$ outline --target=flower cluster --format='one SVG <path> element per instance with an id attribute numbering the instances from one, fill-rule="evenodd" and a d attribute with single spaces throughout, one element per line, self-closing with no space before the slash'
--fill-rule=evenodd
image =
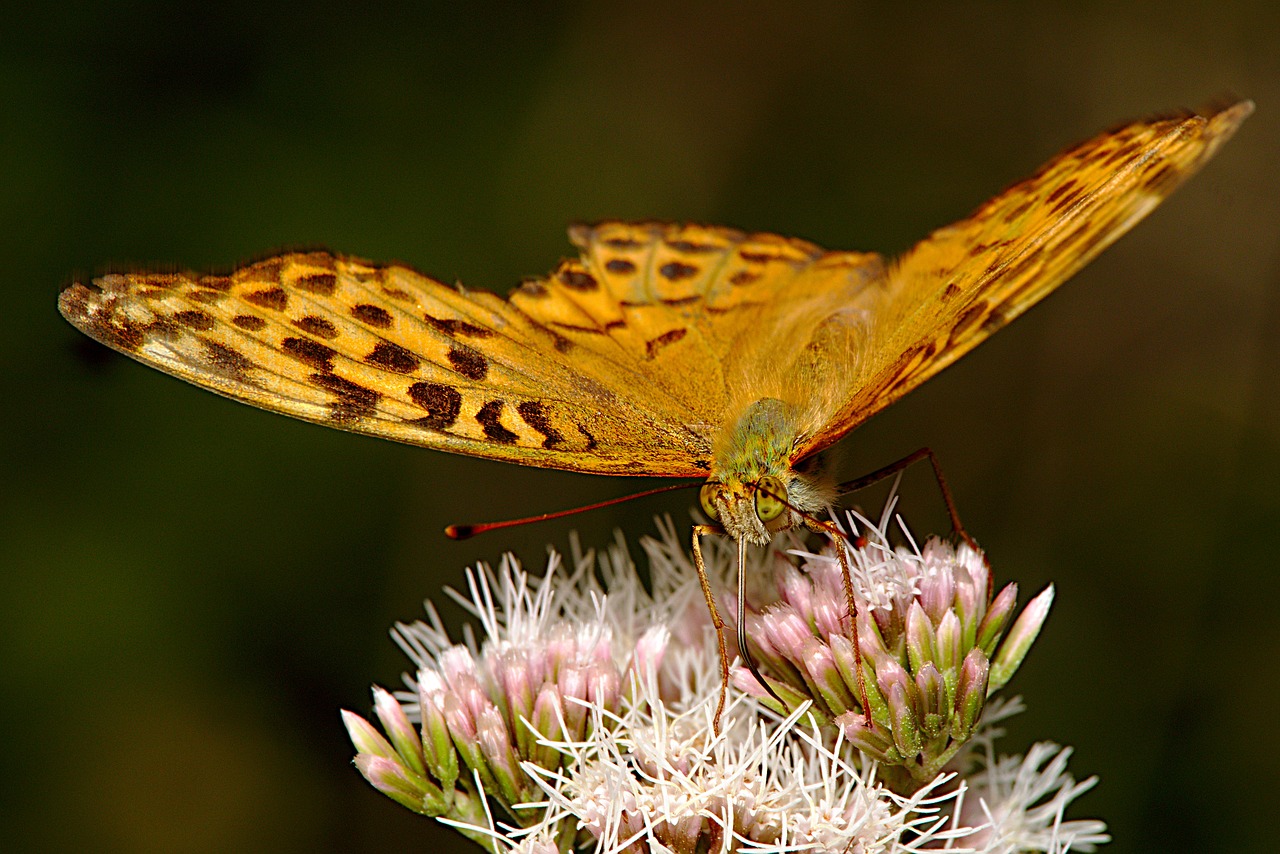
<path id="1" fill-rule="evenodd" d="M 870 715 L 860 708 L 857 657 L 849 628 L 842 566 L 833 554 L 800 554 L 802 566 L 783 560 L 777 571 L 777 600 L 761 609 L 747 609 L 748 633 L 774 693 L 792 707 L 809 700 L 818 720 L 840 725 L 851 744 L 882 763 L 882 778 L 907 792 L 934 779 L 973 733 L 988 697 L 1006 684 L 1018 668 L 1047 617 L 1054 593 L 1051 585 L 1029 603 L 1008 632 L 1017 597 L 1017 584 L 1009 583 L 992 599 L 990 570 L 982 555 L 964 543 L 958 548 L 934 539 L 920 552 L 904 547 L 891 548 L 877 526 L 868 526 L 860 548 L 847 551 L 858 599 L 865 603 L 858 615 L 857 636 Z M 777 709 L 778 705 L 748 672 L 738 670 L 736 685 Z"/>
<path id="2" fill-rule="evenodd" d="M 997 757 L 994 723 L 1019 708 L 1016 701 L 986 700 L 1016 670 L 1044 619 L 1051 592 L 1042 594 L 1013 622 L 1014 588 L 989 598 L 986 566 L 977 554 L 931 541 L 921 552 L 887 546 L 887 518 L 851 550 L 862 613 L 857 624 L 873 714 L 869 725 L 859 709 L 839 562 L 830 556 L 770 549 L 751 557 L 778 572 L 775 602 L 745 612 L 767 677 L 789 705 L 784 714 L 745 669 L 734 670 L 735 689 L 718 730 L 712 724 L 720 684 L 714 635 L 689 557 L 670 521 L 643 544 L 650 560 L 647 588 L 621 542 L 599 555 L 575 549 L 567 570 L 554 555 L 542 579 L 531 578 L 513 559 L 468 573 L 468 596 L 454 596 L 471 609 L 483 633 L 453 643 L 430 605 L 428 621 L 398 626 L 394 636 L 415 664 L 404 692 L 374 691 L 374 712 L 382 731 L 355 713 L 343 712 L 361 773 L 378 789 L 412 810 L 438 818 L 496 853 L 760 851 L 902 852 L 941 849 L 978 852 L 1087 851 L 1108 838 L 1101 822 L 1064 819 L 1064 810 L 1093 780 L 1078 784 L 1066 773 L 1067 750 L 1038 744 L 1024 757 Z M 723 585 L 736 570 L 733 552 L 713 545 L 706 551 L 713 583 Z"/>
<path id="3" fill-rule="evenodd" d="M 595 583 L 579 584 L 589 566 L 584 561 L 573 578 L 559 579 L 555 557 L 541 582 L 534 582 L 509 555 L 496 574 L 484 568 L 468 572 L 469 597 L 455 597 L 481 621 L 486 643 L 453 644 L 431 606 L 428 621 L 397 625 L 394 636 L 416 666 L 400 699 L 380 687 L 374 690 L 374 711 L 388 737 L 384 738 L 366 721 L 349 711 L 342 715 L 358 751 L 357 766 L 374 785 L 405 806 L 423 814 L 484 823 L 484 796 L 495 800 L 519 823 L 536 824 L 541 811 L 522 807 L 540 791 L 523 766 L 555 771 L 564 759 L 548 740 L 587 738 L 601 715 L 616 715 L 635 680 L 655 672 L 665 646 L 666 630 L 659 622 L 637 636 L 615 637 L 619 624 L 605 611 L 609 601 Z M 576 595 L 556 596 L 561 583 Z M 416 733 L 410 717 L 421 725 Z"/>

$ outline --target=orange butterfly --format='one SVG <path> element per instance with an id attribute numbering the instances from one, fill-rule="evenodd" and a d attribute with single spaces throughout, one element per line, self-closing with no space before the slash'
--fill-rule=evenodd
<path id="1" fill-rule="evenodd" d="M 458 453 L 589 473 L 707 478 L 700 501 L 715 525 L 695 528 L 695 558 L 702 572 L 698 534 L 719 531 L 745 543 L 764 544 L 773 533 L 809 523 L 836 495 L 821 452 L 867 418 L 940 371 L 1050 292 L 1131 227 L 1212 156 L 1253 109 L 1243 100 L 1225 109 L 1129 123 L 1067 150 L 957 223 L 940 229 L 890 264 L 876 254 L 826 251 L 803 240 L 701 225 L 608 222 L 569 230 L 582 255 L 515 289 L 508 298 L 448 286 L 403 266 L 375 264 L 325 253 L 289 254 L 246 266 L 227 276 L 143 273 L 110 275 L 65 289 L 58 308 L 73 325 L 110 347 L 197 385 L 263 408 L 339 428 Z M 728 671 L 722 625 L 703 579 L 719 634 L 722 666 Z"/>

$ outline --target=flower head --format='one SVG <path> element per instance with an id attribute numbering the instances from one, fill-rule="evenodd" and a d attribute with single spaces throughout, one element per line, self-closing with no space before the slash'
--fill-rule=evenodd
<path id="1" fill-rule="evenodd" d="M 656 672 L 669 640 L 665 622 L 655 614 L 638 637 L 629 633 L 640 624 L 619 619 L 619 600 L 610 601 L 587 576 L 595 560 L 586 556 L 567 579 L 554 556 L 543 579 L 532 578 L 509 556 L 495 572 L 483 566 L 467 573 L 469 597 L 458 597 L 480 622 L 484 640 L 454 644 L 429 606 L 428 621 L 397 625 L 393 635 L 416 666 L 405 678 L 410 690 L 396 695 L 375 687 L 375 711 L 389 737 L 383 740 L 369 724 L 349 712 L 343 715 L 359 753 L 357 765 L 374 786 L 424 814 L 478 817 L 480 794 L 493 798 L 520 824 L 536 824 L 539 814 L 518 808 L 539 791 L 521 764 L 557 769 L 561 758 L 546 740 L 583 739 L 604 719 L 588 711 L 618 712 L 632 676 Z M 629 613 L 643 605 L 657 607 L 633 577 Z"/>
<path id="2" fill-rule="evenodd" d="M 758 575 L 776 574 L 777 603 L 745 617 L 759 639 L 762 663 L 791 706 L 785 717 L 769 710 L 741 672 L 719 731 L 712 725 L 719 684 L 715 638 L 690 561 L 669 521 L 643 545 L 649 557 L 649 593 L 620 542 L 599 556 L 576 549 L 568 571 L 554 555 L 543 578 L 534 579 L 509 557 L 494 572 L 483 566 L 468 574 L 466 604 L 480 625 L 479 635 L 452 642 L 430 605 L 426 622 L 398 625 L 393 635 L 415 664 L 402 693 L 374 689 L 375 726 L 349 711 L 342 715 L 357 751 L 356 766 L 371 784 L 402 805 L 442 820 L 496 853 L 507 852 L 846 852 L 1082 850 L 1105 839 L 1100 822 L 1063 821 L 1062 810 L 1092 782 L 1076 785 L 1065 775 L 1065 752 L 1048 763 L 1036 752 L 1016 767 L 953 749 L 926 779 L 920 769 L 961 731 L 988 748 L 995 734 L 989 722 L 1017 704 L 983 705 L 992 685 L 1012 674 L 1045 617 L 1031 608 L 1006 636 L 1013 596 L 988 598 L 985 565 L 976 554 L 930 543 L 921 553 L 884 547 L 883 525 L 871 545 L 853 552 L 864 618 L 859 621 L 866 674 L 874 692 L 872 724 L 859 727 L 850 720 L 856 704 L 846 615 L 831 557 L 771 550 L 753 557 Z M 723 583 L 735 568 L 736 555 L 713 546 L 706 554 L 713 581 Z"/>
<path id="3" fill-rule="evenodd" d="M 1011 679 L 1045 621 L 1054 591 L 1049 586 L 1026 607 L 1006 637 L 1016 601 L 1017 585 L 1010 583 L 992 597 L 990 569 L 983 556 L 964 543 L 957 548 L 934 538 L 921 549 L 889 546 L 883 524 L 866 528 L 856 549 L 844 541 L 820 553 L 796 552 L 803 564 L 784 563 L 779 570 L 777 601 L 746 613 L 748 633 L 756 642 L 760 662 L 774 692 L 791 705 L 810 700 L 820 721 L 840 724 L 850 742 L 887 766 L 882 773 L 904 792 L 933 779 L 973 733 L 988 697 Z M 858 597 L 864 603 L 858 614 L 856 643 L 850 628 L 841 564 L 833 549 L 845 548 Z M 737 671 L 736 684 L 768 704 L 777 705 L 749 673 Z M 871 709 L 860 708 L 858 658 Z"/>

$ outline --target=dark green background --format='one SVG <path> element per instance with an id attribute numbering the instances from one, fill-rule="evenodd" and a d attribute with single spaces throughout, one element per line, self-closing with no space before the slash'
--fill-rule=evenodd
<path id="1" fill-rule="evenodd" d="M 1257 100 L 1258 112 L 1200 176 L 1045 305 L 846 441 L 850 477 L 930 443 L 941 454 L 968 526 L 988 549 L 999 577 L 1019 579 L 1026 595 L 1054 580 L 1060 597 L 1037 649 L 1013 686 L 1031 706 L 1004 743 L 1011 752 L 1040 737 L 1075 745 L 1074 772 L 1103 779 L 1073 812 L 1109 821 L 1118 851 L 1265 851 L 1275 849 L 1278 547 L 1280 528 L 1280 172 L 1280 14 L 1271 2 L 849 7 L 841 4 L 648 3 L 394 7 L 356 14 L 333 7 L 252 3 L 63 4 L 0 34 L 0 326 L 0 732 L 4 732 L 0 832 L 7 850 L 157 852 L 422 850 L 448 836 L 372 791 L 351 767 L 338 707 L 368 710 L 368 683 L 396 684 L 403 662 L 385 632 L 473 562 L 515 547 L 534 564 L 574 526 L 597 545 L 620 523 L 634 540 L 660 511 L 687 518 L 688 495 L 458 545 L 439 535 L 446 522 L 513 517 L 622 494 L 645 484 L 525 469 L 362 439 L 238 406 L 96 348 L 55 314 L 56 292 L 73 277 L 150 264 L 221 268 L 281 247 L 318 244 L 366 257 L 404 260 L 441 278 L 502 290 L 567 254 L 566 222 L 610 217 L 692 219 L 798 235 L 831 247 L 898 251 L 1027 173 L 1055 151 L 1117 121 L 1234 92 Z M 908 476 L 903 506 L 920 534 L 946 526 L 926 471 Z"/>

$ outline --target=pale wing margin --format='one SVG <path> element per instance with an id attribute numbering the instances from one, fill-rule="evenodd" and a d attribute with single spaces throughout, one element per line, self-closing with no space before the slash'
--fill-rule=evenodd
<path id="1" fill-rule="evenodd" d="M 634 402 L 625 388 L 597 380 L 598 360 L 493 294 L 452 288 L 400 265 L 380 266 L 324 253 L 294 253 L 246 266 L 225 277 L 184 274 L 124 274 L 68 286 L 59 299 L 60 312 L 75 326 L 110 347 L 189 382 L 255 406 L 337 428 L 448 451 L 518 463 L 596 473 L 698 476 L 710 462 L 710 441 L 677 418 L 659 419 Z"/>
<path id="2" fill-rule="evenodd" d="M 933 233 L 896 261 L 875 304 L 855 372 L 832 372 L 833 381 L 844 382 L 841 404 L 797 452 L 796 459 L 830 445 L 858 424 L 936 374 L 1048 294 L 1154 209 L 1165 197 L 1210 159 L 1254 108 L 1250 101 L 1241 101 L 1220 110 L 1133 123 L 1105 133 L 1060 154 L 1034 174 L 984 204 L 968 218 Z"/>

